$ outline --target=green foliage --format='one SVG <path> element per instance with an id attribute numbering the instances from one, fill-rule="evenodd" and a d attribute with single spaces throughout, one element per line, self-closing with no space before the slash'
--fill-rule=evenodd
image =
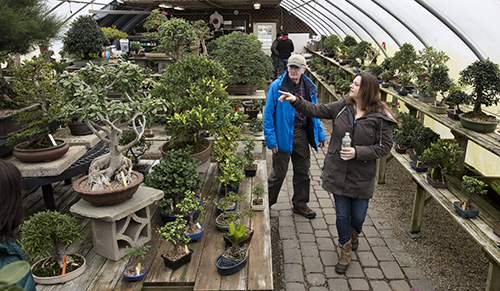
<path id="1" fill-rule="evenodd" d="M 448 70 L 446 63 L 450 58 L 446 54 L 444 51 L 438 51 L 431 46 L 430 47 L 426 47 L 418 51 L 418 64 L 421 68 L 418 69 L 418 71 L 422 71 L 427 74 L 430 74 L 434 69 L 441 68 Z"/>
<path id="2" fill-rule="evenodd" d="M 400 145 L 409 146 L 410 144 L 410 136 L 413 131 L 417 128 L 423 126 L 415 117 L 405 112 L 401 112 L 397 115 L 401 120 L 401 128 L 396 128 L 395 131 L 394 139 L 395 143 Z"/>
<path id="3" fill-rule="evenodd" d="M 384 69 L 380 66 L 376 64 L 372 63 L 366 67 L 370 72 L 373 75 L 378 78 L 384 73 Z"/>
<path id="4" fill-rule="evenodd" d="M 212 154 L 218 162 L 223 163 L 229 159 L 238 149 L 238 141 L 241 137 L 241 131 L 239 127 L 233 126 L 228 127 L 230 128 L 225 129 L 221 129 L 219 133 L 216 136 L 216 141 L 213 145 L 212 150 Z"/>
<path id="5" fill-rule="evenodd" d="M 274 69 L 272 59 L 262 51 L 262 43 L 258 40 L 256 36 L 247 34 L 237 31 L 216 39 L 215 41 L 217 45 L 211 53 L 215 60 L 221 64 L 227 71 L 228 76 L 225 80 L 226 85 L 254 85 L 259 83 L 262 78 L 268 79 L 272 77 Z"/>
<path id="6" fill-rule="evenodd" d="M 179 211 L 181 213 L 185 213 L 189 215 L 189 224 L 192 225 L 194 221 L 193 216 L 195 211 L 202 211 L 203 207 L 200 204 L 200 200 L 196 197 L 194 192 L 190 190 L 187 190 L 184 199 L 177 204 L 176 207 Z"/>
<path id="7" fill-rule="evenodd" d="M 342 76 L 338 75 L 336 75 L 334 83 L 335 85 L 342 94 L 347 94 L 350 90 L 350 88 L 351 82 L 348 81 L 343 78 Z"/>
<path id="8" fill-rule="evenodd" d="M 263 131 L 263 121 L 255 118 L 256 119 L 251 119 L 249 123 L 249 130 L 253 133 L 255 133 Z"/>
<path id="9" fill-rule="evenodd" d="M 460 74 L 459 82 L 465 85 L 469 85 L 472 87 L 472 91 L 469 96 L 471 101 L 474 105 L 474 116 L 482 115 L 481 104 L 488 106 L 497 105 L 498 103 L 500 91 L 500 74 L 499 65 L 487 59 L 488 60 L 478 60 L 468 66 L 458 74 Z"/>
<path id="10" fill-rule="evenodd" d="M 130 50 L 136 52 L 136 53 L 140 53 L 145 51 L 144 47 L 139 43 L 135 41 L 131 41 L 130 44 Z"/>
<path id="11" fill-rule="evenodd" d="M 323 35 L 322 38 L 321 42 L 323 46 L 323 47 L 328 53 L 333 55 L 336 56 L 338 55 L 341 43 L 342 43 L 340 39 L 337 35 L 333 34 L 326 37 L 323 40 Z"/>
<path id="12" fill-rule="evenodd" d="M 318 66 L 323 65 L 323 63 L 321 59 L 317 57 L 313 57 L 309 60 L 308 64 L 312 69 L 316 70 Z"/>
<path id="13" fill-rule="evenodd" d="M 124 252 L 126 255 L 128 259 L 133 259 L 139 257 L 140 257 L 143 259 L 147 258 L 146 257 L 146 254 L 149 250 L 151 246 L 149 245 L 136 245 L 131 248 L 130 248 L 127 246 L 125 247 Z"/>
<path id="14" fill-rule="evenodd" d="M 17 122 L 27 124 L 20 132 L 10 135 L 8 139 L 10 143 L 25 138 L 29 138 L 33 140 L 33 147 L 38 148 L 49 147 L 53 145 L 49 140 L 47 135 L 48 131 L 48 125 L 51 120 L 55 120 L 59 118 L 61 106 L 61 92 L 54 82 L 56 75 L 49 63 L 40 58 L 33 57 L 31 60 L 26 60 L 24 64 L 13 68 L 13 89 L 15 94 L 14 101 L 19 104 L 21 108 L 30 106 L 36 103 L 41 105 L 31 110 L 19 111 L 17 115 Z M 36 137 L 37 133 L 41 136 Z"/>
<path id="15" fill-rule="evenodd" d="M 16 261 L 10 263 L 6 265 L 0 269 L 0 291 L 23 291 L 24 289 L 17 285 L 13 285 L 17 282 L 22 279 L 28 274 L 30 270 L 30 266 L 28 262 L 22 260 Z"/>
<path id="16" fill-rule="evenodd" d="M 143 27 L 149 32 L 145 33 L 144 32 L 144 37 L 150 40 L 158 41 L 160 39 L 159 32 L 159 27 L 169 19 L 163 14 L 163 12 L 158 9 L 153 9 L 155 10 L 152 10 L 150 15 L 148 16 L 144 22 Z"/>
<path id="17" fill-rule="evenodd" d="M 412 80 L 414 79 L 414 75 L 410 73 L 401 73 L 399 77 L 400 85 L 401 86 L 401 90 L 404 90 L 404 88 L 410 86 L 408 85 L 412 84 Z"/>
<path id="18" fill-rule="evenodd" d="M 265 193 L 264 185 L 262 181 L 260 181 L 260 182 L 256 184 L 252 190 L 252 196 L 259 198 L 263 197 Z"/>
<path id="19" fill-rule="evenodd" d="M 396 51 L 391 61 L 391 66 L 393 70 L 398 70 L 400 73 L 403 72 L 409 73 L 412 72 L 416 73 L 418 66 L 417 62 L 418 58 L 417 52 L 415 50 L 412 44 L 408 43 L 404 43 L 400 48 L 399 51 Z"/>
<path id="20" fill-rule="evenodd" d="M 199 20 L 193 23 L 193 27 L 199 39 L 203 49 L 203 56 L 208 56 L 207 48 L 205 44 L 205 41 L 213 38 L 213 32 L 211 32 L 210 28 L 204 20 Z"/>
<path id="21" fill-rule="evenodd" d="M 252 152 L 255 148 L 255 143 L 254 138 L 246 138 L 244 142 L 243 141 L 244 146 L 243 151 L 243 156 L 245 160 L 246 164 L 252 164 L 255 160 L 255 158 Z"/>
<path id="22" fill-rule="evenodd" d="M 22 248 L 32 260 L 51 256 L 53 261 L 62 264 L 63 258 L 65 254 L 65 246 L 72 244 L 83 239 L 82 233 L 80 233 L 77 219 L 67 214 L 62 214 L 56 211 L 47 210 L 43 212 L 39 212 L 33 215 L 20 226 L 21 236 L 20 244 Z"/>
<path id="23" fill-rule="evenodd" d="M 348 47 L 352 47 L 357 45 L 357 42 L 355 38 L 354 37 L 350 35 L 346 35 L 344 38 L 344 39 L 342 43 L 343 45 Z"/>
<path id="24" fill-rule="evenodd" d="M 246 231 L 247 227 L 241 224 L 239 224 L 235 227 L 234 223 L 232 220 L 229 224 L 229 231 L 228 233 L 224 233 L 223 236 L 228 239 L 231 243 L 232 247 L 231 246 L 232 251 L 237 251 L 239 248 L 239 244 L 250 237 L 246 234 Z"/>
<path id="25" fill-rule="evenodd" d="M 164 191 L 164 197 L 156 202 L 160 207 L 162 213 L 167 214 L 174 212 L 174 206 L 178 204 L 184 197 L 185 193 L 189 190 L 194 190 L 201 180 L 197 171 L 197 168 L 199 161 L 191 157 L 189 149 L 182 149 L 178 150 L 172 150 L 169 152 L 170 156 L 166 156 L 157 164 L 153 167 L 151 172 L 145 177 L 144 184 L 150 187 Z"/>
<path id="26" fill-rule="evenodd" d="M 82 15 L 72 22 L 69 29 L 66 33 L 63 42 L 63 50 L 83 59 L 90 59 L 99 57 L 103 47 L 109 45 L 109 40 L 91 15 Z"/>
<path id="27" fill-rule="evenodd" d="M 156 46 L 155 50 L 159 52 L 162 51 L 171 54 L 175 61 L 179 61 L 184 53 L 185 53 L 184 48 L 185 46 L 189 46 L 192 42 L 198 39 L 198 35 L 192 25 L 187 21 L 185 19 L 172 17 L 171 19 L 167 21 L 162 23 L 159 27 L 158 35 L 160 43 Z"/>
<path id="28" fill-rule="evenodd" d="M 187 223 L 183 218 L 179 217 L 174 221 L 168 222 L 158 230 L 159 238 L 168 242 L 172 243 L 174 247 L 172 250 L 177 251 L 182 244 L 187 244 L 190 240 L 190 238 L 186 236 L 185 232 Z"/>
<path id="29" fill-rule="evenodd" d="M 424 151 L 426 149 L 434 142 L 439 141 L 440 135 L 428 127 L 421 126 L 416 128 L 410 133 L 409 138 L 410 142 L 409 147 L 414 149 L 417 156 L 420 156 Z"/>
<path id="30" fill-rule="evenodd" d="M 142 135 L 136 143 L 129 149 L 130 153 L 132 156 L 132 162 L 135 164 L 139 163 L 140 159 L 141 156 L 147 152 L 150 148 L 152 144 L 152 142 L 151 141 L 147 141 L 144 135 Z M 129 130 L 128 132 L 124 133 L 120 139 L 119 144 L 123 146 L 135 140 L 135 139 L 137 135 L 134 130 Z"/>
<path id="31" fill-rule="evenodd" d="M 473 194 L 481 195 L 485 195 L 489 192 L 487 191 L 489 190 L 485 189 L 487 185 L 483 182 L 475 178 L 465 175 L 461 178 L 463 178 L 461 185 L 462 189 L 468 194 L 468 199 L 467 204 L 471 206 L 471 199 Z"/>
<path id="32" fill-rule="evenodd" d="M 422 154 L 419 161 L 427 165 L 431 168 L 431 178 L 435 180 L 444 182 L 444 174 L 452 174 L 454 172 L 459 170 L 458 165 L 460 159 L 464 154 L 459 145 L 445 140 L 440 139 L 436 141 L 438 142 L 433 142 Z"/>
<path id="33" fill-rule="evenodd" d="M 245 174 L 243 168 L 245 161 L 241 155 L 232 154 L 228 159 L 223 162 L 219 163 L 219 170 L 218 174 L 215 178 L 226 188 L 236 188 L 239 184 L 245 177 Z"/>
<path id="34" fill-rule="evenodd" d="M 40 0 L 27 0 L 23 1 L 7 0 L 2 0 L 0 3 L 0 26 L 2 29 L 0 40 L 0 62 L 4 62 L 9 54 L 26 54 L 30 52 L 34 45 L 48 44 L 53 39 L 57 39 L 60 30 L 63 23 L 62 17 L 58 16 L 54 13 L 49 13 L 48 1 Z"/>
<path id="35" fill-rule="evenodd" d="M 379 53 L 377 49 L 374 48 L 370 42 L 364 41 L 360 41 L 357 45 L 353 46 L 349 53 L 349 59 L 350 57 L 353 61 L 355 60 L 359 60 L 360 65 L 364 65 L 366 59 L 370 64 L 373 59 L 377 57 Z"/>
<path id="36" fill-rule="evenodd" d="M 425 92 L 428 95 L 433 95 L 439 92 L 444 95 L 450 88 L 451 80 L 448 74 L 448 68 L 445 66 L 441 66 L 439 67 L 435 67 L 431 70 L 430 74 L 425 75 L 425 82 L 419 78 L 417 82 L 417 88 L 421 91 Z"/>
<path id="37" fill-rule="evenodd" d="M 117 29 L 116 30 L 116 26 L 111 26 L 113 27 L 101 27 L 101 29 L 106 37 L 108 38 L 125 39 L 127 38 L 128 34 Z"/>

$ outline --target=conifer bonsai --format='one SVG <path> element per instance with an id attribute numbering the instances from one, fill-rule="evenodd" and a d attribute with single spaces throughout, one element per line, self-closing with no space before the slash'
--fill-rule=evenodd
<path id="1" fill-rule="evenodd" d="M 64 36 L 63 45 L 63 50 L 76 56 L 82 59 L 88 60 L 99 57 L 101 55 L 103 47 L 110 45 L 108 38 L 105 35 L 91 15 L 82 15 L 72 22 L 69 29 Z"/>

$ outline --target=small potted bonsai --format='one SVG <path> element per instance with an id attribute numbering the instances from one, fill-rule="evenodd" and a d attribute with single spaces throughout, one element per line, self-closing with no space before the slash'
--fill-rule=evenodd
<path id="1" fill-rule="evenodd" d="M 164 191 L 164 197 L 156 202 L 158 206 L 161 218 L 165 222 L 174 221 L 177 215 L 183 215 L 186 220 L 190 219 L 188 213 L 180 211 L 177 206 L 184 198 L 187 192 L 195 190 L 201 181 L 197 168 L 199 161 L 192 157 L 191 158 L 189 149 L 183 150 L 171 150 L 168 155 L 152 168 L 152 172 L 146 176 L 145 181 L 146 186 Z M 194 220 L 199 216 L 198 210 L 195 214 Z M 200 205 L 203 205 L 203 200 L 198 196 L 200 200 Z"/>
<path id="2" fill-rule="evenodd" d="M 129 281 L 138 281 L 144 278 L 147 270 L 139 261 L 138 265 L 127 266 L 123 272 L 123 276 Z M 131 248 L 130 249 L 127 245 L 124 251 L 128 259 L 131 260 L 140 257 L 145 260 L 146 254 L 150 247 L 149 245 L 136 245 Z"/>
<path id="3" fill-rule="evenodd" d="M 20 229 L 21 235 L 20 245 L 30 259 L 41 259 L 33 264 L 32 271 L 35 282 L 42 284 L 53 284 L 67 282 L 79 276 L 85 271 L 86 267 L 85 258 L 80 255 L 66 253 L 66 247 L 83 239 L 81 232 L 80 232 L 77 219 L 69 215 L 47 210 L 43 212 L 39 212 L 33 215 L 21 225 Z"/>
<path id="4" fill-rule="evenodd" d="M 131 41 L 130 44 L 130 51 L 134 52 L 133 55 L 134 58 L 140 58 L 144 57 L 144 54 L 145 50 L 143 46 L 138 42 L 134 41 Z"/>
<path id="5" fill-rule="evenodd" d="M 464 90 L 463 85 L 461 86 L 452 80 L 451 83 L 450 92 L 444 101 L 453 104 L 453 109 L 448 109 L 447 112 L 449 118 L 453 120 L 459 121 L 460 120 L 458 116 L 459 114 L 464 113 L 460 110 L 459 105 L 463 104 L 468 106 L 470 103 L 470 99 L 468 94 Z"/>
<path id="6" fill-rule="evenodd" d="M 248 257 L 248 250 L 240 247 L 241 242 L 248 239 L 248 235 L 246 233 L 246 226 L 239 224 L 236 226 L 232 221 L 229 225 L 229 234 L 223 234 L 223 236 L 229 240 L 232 245 L 230 249 L 224 252 L 217 257 L 215 261 L 219 274 L 224 275 L 230 275 L 235 273 L 241 270 L 246 264 Z"/>
<path id="7" fill-rule="evenodd" d="M 242 156 L 233 154 L 225 162 L 219 163 L 219 172 L 216 176 L 216 178 L 221 184 L 221 191 L 227 198 L 228 192 L 238 193 L 239 184 L 245 177 L 245 173 L 243 167 L 245 162 Z"/>
<path id="8" fill-rule="evenodd" d="M 245 162 L 244 169 L 246 178 L 247 177 L 254 177 L 256 174 L 257 169 L 257 165 L 258 164 L 254 163 L 255 159 L 253 152 L 253 151 L 255 147 L 255 142 L 253 138 L 246 138 L 244 142 L 243 155 Z"/>
<path id="9" fill-rule="evenodd" d="M 262 134 L 263 128 L 263 124 L 262 120 L 256 119 L 251 119 L 249 125 L 249 129 L 252 133 L 255 136 L 259 136 Z"/>
<path id="10" fill-rule="evenodd" d="M 465 175 L 461 178 L 463 179 L 461 185 L 462 188 L 465 193 L 469 195 L 467 201 L 459 202 L 461 201 L 456 201 L 453 203 L 456 211 L 461 217 L 466 218 L 472 218 L 476 217 L 479 213 L 478 209 L 472 205 L 471 199 L 473 194 L 482 195 L 487 195 L 487 190 L 485 189 L 487 185 L 483 182 L 475 178 Z"/>
<path id="11" fill-rule="evenodd" d="M 170 243 L 173 245 L 173 248 L 167 252 L 161 255 L 164 260 L 165 266 L 174 270 L 178 268 L 191 261 L 191 255 L 193 251 L 188 248 L 186 244 L 190 241 L 190 238 L 185 235 L 187 222 L 179 216 L 176 220 L 167 223 L 158 230 L 159 236 L 160 239 Z"/>
<path id="12" fill-rule="evenodd" d="M 469 99 L 474 106 L 473 111 L 460 114 L 459 116 L 462 126 L 469 129 L 477 132 L 486 133 L 493 132 L 496 128 L 499 122 L 496 117 L 488 115 L 481 110 L 481 105 L 490 106 L 497 103 L 499 99 L 500 89 L 500 72 L 499 65 L 487 59 L 488 60 L 478 60 L 471 64 L 460 72 L 459 82 L 465 85 L 469 85 L 472 87 L 472 91 L 469 95 Z"/>
<path id="13" fill-rule="evenodd" d="M 432 130 L 430 127 L 421 126 L 416 128 L 410 133 L 409 137 L 410 141 L 409 146 L 410 150 L 408 152 L 411 158 L 414 162 L 418 161 L 420 156 L 423 152 L 426 149 L 434 142 L 440 139 L 440 135 Z"/>
<path id="14" fill-rule="evenodd" d="M 417 128 L 423 126 L 416 118 L 408 113 L 404 112 L 399 112 L 398 116 L 401 120 L 401 128 L 396 128 L 395 130 L 394 139 L 395 145 L 394 145 L 396 152 L 402 154 L 406 153 L 407 150 L 410 145 L 410 134 Z"/>
<path id="15" fill-rule="evenodd" d="M 215 221 L 216 226 L 220 231 L 225 232 L 227 231 L 230 222 L 234 222 L 235 224 L 239 224 L 240 218 L 240 214 L 235 211 L 237 206 L 237 202 L 243 200 L 244 197 L 231 192 L 225 197 L 216 202 L 217 208 L 217 212 L 220 213 L 217 217 Z"/>
<path id="16" fill-rule="evenodd" d="M 103 47 L 110 45 L 108 38 L 105 35 L 91 15 L 83 15 L 80 16 L 72 22 L 63 40 L 63 50 L 82 59 L 79 61 L 75 60 L 74 65 L 78 67 L 83 67 L 88 61 L 92 61 L 95 65 L 101 65 L 108 61 L 108 59 L 98 58 L 101 56 Z"/>
<path id="17" fill-rule="evenodd" d="M 447 182 L 445 179 L 445 174 L 452 174 L 459 169 L 458 165 L 464 154 L 459 145 L 455 143 L 440 139 L 436 142 L 434 142 L 425 150 L 420 157 L 420 161 L 425 164 L 431 169 L 427 176 L 428 183 L 437 188 L 447 188 Z"/>
<path id="18" fill-rule="evenodd" d="M 193 241 L 198 241 L 203 234 L 204 230 L 204 226 L 198 223 L 194 224 L 194 216 L 195 212 L 200 212 L 203 208 L 199 201 L 199 196 L 195 195 L 195 193 L 189 190 L 185 194 L 184 199 L 177 204 L 176 207 L 181 213 L 187 213 L 189 218 L 188 219 L 188 225 L 186 229 L 186 235 Z"/>
<path id="19" fill-rule="evenodd" d="M 244 113 L 248 115 L 250 120 L 251 119 L 256 119 L 258 115 L 258 114 L 265 105 L 265 100 L 256 99 L 254 100 L 246 101 L 242 101 L 242 105 L 244 106 Z"/>
<path id="20" fill-rule="evenodd" d="M 255 211 L 263 211 L 264 209 L 264 201 L 263 197 L 265 193 L 264 185 L 262 181 L 261 181 L 254 186 L 252 190 L 252 209 Z"/>

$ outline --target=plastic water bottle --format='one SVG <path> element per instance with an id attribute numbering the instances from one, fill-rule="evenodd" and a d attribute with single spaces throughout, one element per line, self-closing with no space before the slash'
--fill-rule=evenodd
<path id="1" fill-rule="evenodd" d="M 351 143 L 351 140 L 349 132 L 346 132 L 344 137 L 342 139 L 342 148 L 349 147 L 350 147 Z M 347 158 L 341 157 L 342 159 L 346 159 Z"/>

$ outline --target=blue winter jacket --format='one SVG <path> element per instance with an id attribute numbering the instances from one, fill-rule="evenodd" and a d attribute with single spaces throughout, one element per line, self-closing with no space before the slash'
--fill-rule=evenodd
<path id="1" fill-rule="evenodd" d="M 7 240 L 4 244 L 0 243 L 0 268 L 1 268 L 13 262 L 21 260 L 28 261 L 24 253 L 20 247 L 15 243 Z M 30 271 L 25 277 L 15 284 L 23 287 L 27 291 L 36 291 L 35 284 L 32 276 Z"/>
<path id="2" fill-rule="evenodd" d="M 295 108 L 290 105 L 288 101 L 279 102 L 278 99 L 281 95 L 277 90 L 290 92 L 287 82 L 283 82 L 288 72 L 285 72 L 282 76 L 275 80 L 269 87 L 269 91 L 264 112 L 264 118 L 263 127 L 266 144 L 269 149 L 277 147 L 279 152 L 285 152 L 291 154 L 293 150 L 293 139 L 295 112 Z M 326 139 L 320 120 L 316 118 L 308 118 L 308 143 L 318 152 L 318 143 L 326 141 Z M 317 104 L 317 99 L 316 95 L 317 89 L 316 85 L 306 75 L 302 74 L 302 78 L 305 88 L 305 99 Z"/>

